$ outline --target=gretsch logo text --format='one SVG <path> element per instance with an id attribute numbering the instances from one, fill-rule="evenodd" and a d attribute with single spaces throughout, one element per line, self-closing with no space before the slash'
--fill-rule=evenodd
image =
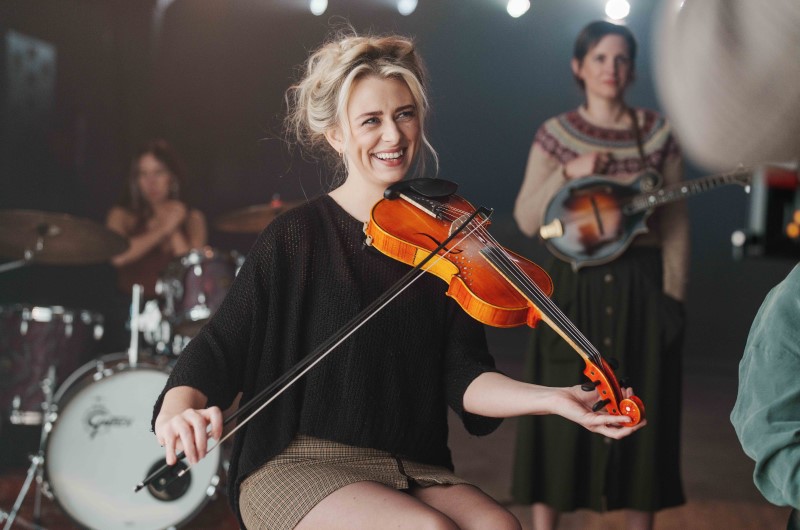
<path id="1" fill-rule="evenodd" d="M 133 423 L 133 419 L 129 417 L 112 415 L 108 409 L 102 405 L 95 405 L 85 414 L 85 426 L 88 430 L 90 439 L 94 439 L 98 434 L 107 432 L 113 428 L 121 428 L 130 427 Z"/>

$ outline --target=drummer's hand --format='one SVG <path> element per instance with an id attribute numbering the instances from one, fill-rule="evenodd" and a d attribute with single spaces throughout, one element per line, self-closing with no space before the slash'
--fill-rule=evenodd
<path id="1" fill-rule="evenodd" d="M 604 174 L 613 158 L 612 154 L 608 152 L 590 152 L 581 155 L 565 164 L 563 172 L 565 179 L 570 180 L 580 178 L 596 174 Z"/>
<path id="2" fill-rule="evenodd" d="M 188 253 L 191 249 L 191 246 L 181 230 L 175 230 L 169 237 L 169 246 L 171 251 L 174 256 L 181 256 Z"/>
<path id="3" fill-rule="evenodd" d="M 603 412 L 593 412 L 592 407 L 599 399 L 597 392 L 585 392 L 580 385 L 571 387 L 560 388 L 561 398 L 557 407 L 554 411 L 558 414 L 582 426 L 590 431 L 615 439 L 621 439 L 631 434 L 646 425 L 646 420 L 642 420 L 635 426 L 623 426 L 622 424 L 629 422 L 630 417 L 622 415 L 614 415 Z M 633 393 L 632 389 L 626 388 L 623 392 L 624 397 L 630 397 Z"/>
<path id="4" fill-rule="evenodd" d="M 205 409 L 187 409 L 169 418 L 158 417 L 155 424 L 155 431 L 158 441 L 165 449 L 166 463 L 173 466 L 177 461 L 176 454 L 182 450 L 191 466 L 195 464 L 207 454 L 208 436 L 218 441 L 222 435 L 223 424 L 222 411 L 217 407 L 212 407 Z"/>
<path id="5" fill-rule="evenodd" d="M 188 215 L 188 210 L 185 204 L 176 200 L 170 200 L 154 206 L 154 216 L 153 221 L 158 225 L 163 227 L 167 233 L 171 233 L 184 223 Z"/>

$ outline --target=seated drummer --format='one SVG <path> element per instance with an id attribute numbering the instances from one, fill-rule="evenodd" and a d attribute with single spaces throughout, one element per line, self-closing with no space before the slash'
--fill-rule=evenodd
<path id="1" fill-rule="evenodd" d="M 108 228 L 128 238 L 130 245 L 126 251 L 112 258 L 112 264 L 118 269 L 118 286 L 123 293 L 130 294 L 134 283 L 143 284 L 145 298 L 155 298 L 155 285 L 160 275 L 171 260 L 207 243 L 207 227 L 204 215 L 198 210 L 189 208 L 180 197 L 180 188 L 185 179 L 185 167 L 172 146 L 162 139 L 155 139 L 142 146 L 132 160 L 130 174 L 120 202 L 110 210 L 106 222 Z"/>

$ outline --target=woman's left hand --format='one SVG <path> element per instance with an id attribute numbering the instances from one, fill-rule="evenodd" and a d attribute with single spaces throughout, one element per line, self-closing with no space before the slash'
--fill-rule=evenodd
<path id="1" fill-rule="evenodd" d="M 639 424 L 631 427 L 621 425 L 630 421 L 627 416 L 610 414 L 603 412 L 593 412 L 592 407 L 599 399 L 597 393 L 584 391 L 579 384 L 572 387 L 566 387 L 558 389 L 560 398 L 553 412 L 582 426 L 590 431 L 615 439 L 621 439 L 631 434 L 646 425 L 646 420 L 642 420 Z M 631 388 L 623 389 L 623 396 L 628 397 L 634 394 Z"/>

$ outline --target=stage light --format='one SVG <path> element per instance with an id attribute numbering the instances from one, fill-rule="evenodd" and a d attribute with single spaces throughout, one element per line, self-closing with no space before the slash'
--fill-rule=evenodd
<path id="1" fill-rule="evenodd" d="M 507 7 L 507 11 L 511 17 L 517 18 L 523 15 L 529 10 L 530 6 L 530 0 L 509 0 Z"/>
<path id="2" fill-rule="evenodd" d="M 310 10 L 314 15 L 318 16 L 322 15 L 326 11 L 328 4 L 328 0 L 310 0 L 309 6 Z"/>
<path id="3" fill-rule="evenodd" d="M 620 20 L 626 18 L 630 12 L 630 5 L 627 0 L 608 0 L 605 7 L 605 12 L 607 16 L 613 20 Z"/>
<path id="4" fill-rule="evenodd" d="M 417 0 L 397 0 L 397 8 L 400 14 L 406 16 L 412 14 L 415 10 L 417 6 L 418 2 Z"/>

